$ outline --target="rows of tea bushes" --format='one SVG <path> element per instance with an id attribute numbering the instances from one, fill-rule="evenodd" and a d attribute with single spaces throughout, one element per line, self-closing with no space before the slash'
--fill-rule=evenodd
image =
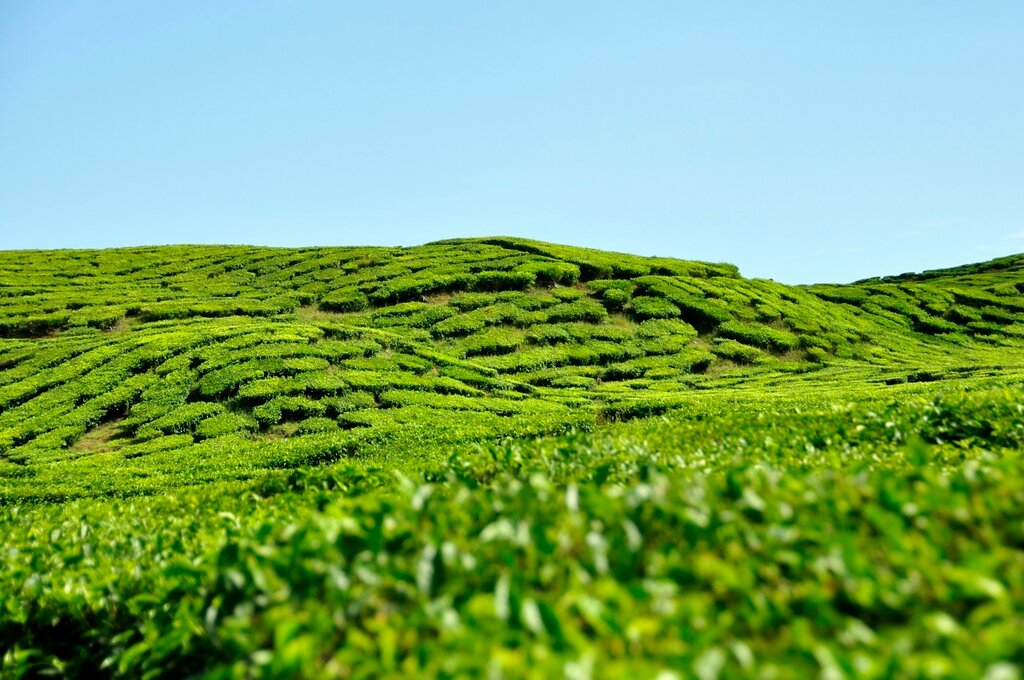
<path id="1" fill-rule="evenodd" d="M 485 324 L 532 325 L 543 308 L 548 320 L 600 322 L 611 312 L 638 321 L 650 318 L 680 318 L 706 334 L 726 322 L 749 322 L 792 331 L 802 346 L 815 346 L 815 336 L 832 352 L 851 352 L 858 342 L 871 340 L 877 325 L 897 321 L 922 334 L 977 336 L 1003 335 L 1002 327 L 1020 322 L 1019 260 L 1010 259 L 991 266 L 957 271 L 947 277 L 868 282 L 852 286 L 787 287 L 769 281 L 742 279 L 732 266 L 615 254 L 515 239 L 452 240 L 413 248 L 332 248 L 288 249 L 200 246 L 84 251 L 20 252 L 0 254 L 0 337 L 40 337 L 71 329 L 100 329 L 172 319 L 242 316 L 275 318 L 310 306 L 328 313 L 368 313 L 381 323 L 396 305 L 415 303 L 399 312 L 413 328 L 430 328 L 435 337 L 473 333 Z M 745 334 L 755 345 L 778 346 L 755 335 Z M 460 300 L 448 305 L 437 305 L 455 294 Z"/>
<path id="2" fill-rule="evenodd" d="M 0 336 L 0 362 L 0 498 L 56 498 L 157 489 L 226 476 L 245 479 L 266 470 L 359 455 L 418 426 L 452 440 L 483 432 L 518 435 L 662 413 L 696 390 L 735 388 L 762 390 L 796 381 L 816 390 L 832 387 L 840 375 L 887 384 L 962 377 L 990 368 L 1020 366 L 1024 309 L 1015 260 L 926 278 L 873 281 L 847 286 L 788 287 L 771 281 L 743 279 L 731 266 L 622 255 L 513 239 L 456 240 L 412 248 L 275 249 L 239 247 L 179 247 L 0 254 Z M 59 314 L 64 321 L 44 330 L 29 328 L 40 314 Z M 100 324 L 89 321 L 100 312 L 118 317 Z M 292 448 L 292 438 L 320 442 Z"/>
<path id="3" fill-rule="evenodd" d="M 408 442 L 413 428 L 430 438 L 456 440 L 556 431 L 593 417 L 570 409 L 562 395 L 540 396 L 532 386 L 498 377 L 496 371 L 454 359 L 444 363 L 421 347 L 383 331 L 280 322 L 273 324 L 224 320 L 162 326 L 101 338 L 82 336 L 80 352 L 52 368 L 47 354 L 30 357 L 9 370 L 23 375 L 0 387 L 0 455 L 0 498 L 57 498 L 79 494 L 132 493 L 224 477 L 245 478 L 263 470 L 331 460 L 400 436 Z M 69 344 L 64 338 L 44 342 Z"/>
<path id="4" fill-rule="evenodd" d="M 655 335 L 655 330 L 678 330 L 648 321 L 634 334 L 637 340 L 585 339 L 587 327 L 568 326 L 582 341 L 535 345 L 506 354 L 448 358 L 376 329 L 346 330 L 344 340 L 331 336 L 332 326 L 212 322 L 200 326 L 132 331 L 104 344 L 83 338 L 80 352 L 55 366 L 42 368 L 54 355 L 42 353 L 19 364 L 26 376 L 0 387 L 4 408 L 0 415 L 0 498 L 46 498 L 140 492 L 224 477 L 247 478 L 266 470 L 378 453 L 382 442 L 409 438 L 414 433 L 457 440 L 516 436 L 654 415 L 693 401 L 694 390 L 721 396 L 729 389 L 755 393 L 778 386 L 830 392 L 846 377 L 879 383 L 915 383 L 964 375 L 951 366 L 948 371 L 834 366 L 811 369 L 733 356 L 737 370 L 712 376 L 706 372 L 714 357 L 728 350 L 728 339 L 707 350 L 687 346 L 690 333 Z M 613 336 L 625 332 L 612 326 L 596 334 Z"/>
<path id="5" fill-rule="evenodd" d="M 410 676 L 547 678 L 686 677 L 1017 678 L 1024 658 L 1020 628 L 1024 613 L 1024 478 L 1020 473 L 1024 443 L 1024 392 L 1018 380 L 971 380 L 950 391 L 948 383 L 907 384 L 896 397 L 880 390 L 852 390 L 853 401 L 820 402 L 801 389 L 739 407 L 710 398 L 691 409 L 572 435 L 486 445 L 437 444 L 434 462 L 400 472 L 352 461 L 279 472 L 252 481 L 218 482 L 156 496 L 0 507 L 5 536 L 0 585 L 6 599 L 0 625 L 0 668 L 11 677 L 262 677 L 357 678 Z"/>
<path id="6" fill-rule="evenodd" d="M 1024 257 L 843 285 L 791 286 L 742 276 L 730 265 L 633 256 L 510 238 L 452 240 L 410 248 L 268 248 L 201 246 L 0 253 L 0 670 L 0 677 L 623 677 L 956 677 L 1007 680 L 1022 675 L 1024 481 L 1019 473 L 1024 442 Z"/>

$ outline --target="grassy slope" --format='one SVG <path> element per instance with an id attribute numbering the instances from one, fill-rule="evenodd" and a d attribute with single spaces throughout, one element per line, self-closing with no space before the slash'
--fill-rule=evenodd
<path id="1" fill-rule="evenodd" d="M 555 432 L 617 419 L 651 415 L 691 402 L 699 390 L 833 389 L 1017 370 L 1024 336 L 1021 258 L 912 281 L 804 288 L 741 278 L 731 266 L 614 254 L 512 239 L 459 240 L 413 248 L 274 249 L 233 247 L 186 247 L 0 254 L 0 331 L 9 336 L 0 346 L 0 478 L 6 481 L 0 497 L 19 498 L 142 493 L 185 484 L 258 477 L 266 471 L 359 456 L 382 464 L 389 450 L 403 451 L 388 465 L 417 466 L 408 444 L 426 439 L 454 441 Z"/>
<path id="2" fill-rule="evenodd" d="M 1020 384 L 1024 339 L 1024 257 L 840 286 L 795 287 L 740 277 L 732 266 L 613 254 L 516 239 L 456 240 L 407 249 L 191 247 L 0 253 L 0 522 L 9 537 L 0 582 L 7 595 L 0 634 L 4 668 L 133 675 L 219 669 L 223 675 L 442 673 L 552 674 L 674 668 L 704 676 L 774 668 L 785 678 L 832 667 L 869 677 L 932 668 L 972 678 L 1024 656 L 1011 634 L 1021 620 L 1021 493 L 1015 466 L 1024 435 Z M 966 664 L 973 644 L 990 649 Z"/>

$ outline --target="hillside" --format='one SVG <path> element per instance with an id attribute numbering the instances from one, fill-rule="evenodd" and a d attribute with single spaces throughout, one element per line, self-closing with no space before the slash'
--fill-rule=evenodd
<path id="1" fill-rule="evenodd" d="M 1024 255 L 964 267 L 836 285 L 791 286 L 742 276 L 732 265 L 632 256 L 512 238 L 457 239 L 414 247 L 281 248 L 189 246 L 0 253 L 0 525 L 9 537 L 0 583 L 11 594 L 0 622 L 0 670 L 135 677 L 214 672 L 220 677 L 368 677 L 391 674 L 478 675 L 497 663 L 499 676 L 612 676 L 634 666 L 649 672 L 685 667 L 702 678 L 748 671 L 763 661 L 787 678 L 836 665 L 844 674 L 883 677 L 892 669 L 925 668 L 934 652 L 973 678 L 1004 658 L 1024 660 L 1024 648 L 1008 638 L 1023 619 L 1019 452 L 1024 442 Z M 994 652 L 967 665 L 962 655 L 983 640 Z M 959 638 L 935 642 L 948 625 L 964 625 Z"/>
<path id="2" fill-rule="evenodd" d="M 1024 281 L 1018 268 L 1024 256 L 915 280 L 842 286 L 790 287 L 770 281 L 743 279 L 732 266 L 608 253 L 520 240 L 496 238 L 452 241 L 410 248 L 277 249 L 236 247 L 166 247 L 97 251 L 15 252 L 0 254 L 0 328 L 7 338 L 0 347 L 0 477 L 12 480 L 2 495 L 43 497 L 138 492 L 213 479 L 252 477 L 263 469 L 329 462 L 348 455 L 382 456 L 383 444 L 422 428 L 430 438 L 471 439 L 551 433 L 599 422 L 661 413 L 710 388 L 763 389 L 786 382 L 833 384 L 837 375 L 888 384 L 1020 366 L 1024 341 Z"/>

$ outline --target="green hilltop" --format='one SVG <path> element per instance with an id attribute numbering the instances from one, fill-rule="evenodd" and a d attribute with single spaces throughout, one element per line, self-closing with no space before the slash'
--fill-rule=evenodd
<path id="1" fill-rule="evenodd" d="M 454 239 L 415 247 L 282 248 L 211 246 L 0 252 L 0 633 L 0 677 L 303 678 L 454 677 L 861 678 L 915 677 L 1020 678 L 1024 667 L 1024 474 L 1024 254 L 950 269 L 831 285 L 792 286 L 743 276 L 731 265 L 612 253 L 515 238 Z"/>
<path id="2" fill-rule="evenodd" d="M 692 402 L 711 390 L 764 395 L 792 383 L 829 391 L 842 384 L 893 384 L 1008 371 L 1024 364 L 1024 256 L 956 269 L 845 285 L 788 286 L 768 280 L 742 278 L 732 265 L 632 256 L 511 238 L 456 239 L 409 248 L 281 248 L 178 246 L 122 249 L 6 252 L 0 258 L 0 478 L 7 481 L 0 496 L 9 499 L 143 493 L 170 486 L 260 476 L 261 472 L 359 457 L 403 467 L 416 462 L 418 440 L 460 441 L 555 433 L 605 422 L 660 414 Z"/>

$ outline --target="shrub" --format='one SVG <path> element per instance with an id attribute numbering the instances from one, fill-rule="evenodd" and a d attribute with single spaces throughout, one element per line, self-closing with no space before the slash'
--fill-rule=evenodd
<path id="1" fill-rule="evenodd" d="M 528 295 L 519 295 L 508 300 L 513 305 L 523 310 L 530 311 L 536 311 L 545 309 L 558 303 L 558 299 L 549 293 L 545 292 L 539 293 L 532 293 Z"/>
<path id="2" fill-rule="evenodd" d="M 592 388 L 596 383 L 594 378 L 576 375 L 567 375 L 554 378 L 550 381 L 551 387 L 558 388 L 587 389 Z"/>
<path id="3" fill-rule="evenodd" d="M 433 336 L 438 338 L 455 337 L 469 335 L 483 329 L 485 325 L 485 321 L 483 317 L 479 316 L 471 316 L 468 314 L 463 314 L 443 320 L 431 327 L 430 331 Z"/>
<path id="4" fill-rule="evenodd" d="M 734 339 L 749 345 L 780 351 L 785 351 L 797 348 L 799 344 L 799 340 L 794 334 L 762 325 L 745 323 L 736 321 L 722 323 L 717 330 L 722 336 Z"/>
<path id="5" fill-rule="evenodd" d="M 65 314 L 58 314 L 54 315 L 30 317 L 26 318 L 22 317 L 6 318 L 0 319 L 0 337 L 10 338 L 17 337 L 39 337 L 66 327 L 69 321 L 69 316 Z"/>
<path id="6" fill-rule="evenodd" d="M 326 406 L 326 413 L 334 414 L 336 416 L 344 412 L 373 408 L 377 406 L 376 400 L 372 394 L 360 391 L 347 393 L 343 396 L 322 399 L 321 402 Z"/>
<path id="7" fill-rule="evenodd" d="M 757 363 L 766 359 L 765 355 L 758 349 L 733 340 L 724 339 L 718 338 L 713 346 L 711 351 L 716 355 L 739 364 L 752 364 Z"/>
<path id="8" fill-rule="evenodd" d="M 550 294 L 558 300 L 568 302 L 579 300 L 584 298 L 585 294 L 581 291 L 575 288 L 567 287 L 556 287 L 550 290 Z"/>
<path id="9" fill-rule="evenodd" d="M 597 293 L 603 293 L 608 290 L 613 289 L 622 290 L 631 294 L 635 287 L 635 283 L 629 279 L 596 279 L 586 283 L 589 289 Z"/>
<path id="10" fill-rule="evenodd" d="M 677 353 L 658 356 L 646 356 L 608 365 L 604 370 L 601 377 L 605 380 L 626 380 L 644 377 L 649 370 L 669 368 L 691 373 L 702 373 L 708 369 L 714 360 L 714 356 L 706 351 L 698 349 L 688 349 Z"/>
<path id="11" fill-rule="evenodd" d="M 809 359 L 817 363 L 824 363 L 828 357 L 828 354 L 826 350 L 817 346 L 813 346 L 806 349 L 806 351 Z"/>
<path id="12" fill-rule="evenodd" d="M 324 311 L 344 313 L 362 311 L 367 309 L 369 304 L 367 297 L 357 290 L 351 289 L 344 289 L 329 293 L 320 300 L 319 307 Z"/>
<path id="13" fill-rule="evenodd" d="M 432 272 L 420 272 L 388 280 L 381 284 L 373 291 L 369 293 L 370 300 L 376 304 L 381 305 L 412 300 L 418 297 L 431 294 L 464 290 L 474 283 L 476 277 L 468 272 L 462 271 Z"/>
<path id="14" fill-rule="evenodd" d="M 922 311 L 918 311 L 913 314 L 911 318 L 913 323 L 913 327 L 916 331 L 927 334 L 951 333 L 959 330 L 959 326 L 942 318 L 934 316 Z"/>
<path id="15" fill-rule="evenodd" d="M 643 339 L 638 345 L 641 354 L 654 355 L 674 354 L 685 350 L 690 347 L 690 340 L 684 336 L 671 335 L 659 336 L 661 337 Z"/>
<path id="16" fill-rule="evenodd" d="M 605 406 L 601 412 L 602 419 L 606 421 L 615 422 L 627 421 L 642 418 L 648 418 L 664 414 L 674 405 L 670 403 L 654 399 L 641 399 L 635 400 L 618 402 Z"/>
<path id="17" fill-rule="evenodd" d="M 1013 323 L 1016 318 L 1012 313 L 1000 307 L 992 306 L 981 307 L 979 312 L 984 320 L 993 322 L 1006 323 Z"/>
<path id="18" fill-rule="evenodd" d="M 688 290 L 681 288 L 676 281 L 662 277 L 652 276 L 637 279 L 637 292 L 643 294 L 656 293 L 658 297 L 662 297 L 678 307 L 682 319 L 693 326 L 701 332 L 710 332 L 720 323 L 730 320 L 732 316 L 728 309 L 719 304 Z"/>
<path id="19" fill-rule="evenodd" d="M 428 328 L 439 322 L 457 315 L 457 310 L 444 305 L 424 305 L 422 309 L 414 313 L 404 314 L 393 314 L 374 318 L 373 325 L 381 328 L 396 327 L 419 328 Z"/>
<path id="20" fill-rule="evenodd" d="M 324 416 L 328 406 L 322 401 L 312 400 L 302 396 L 279 396 L 253 409 L 253 415 L 262 427 L 273 425 L 284 419 L 291 419 L 304 418 L 312 416 Z"/>
<path id="21" fill-rule="evenodd" d="M 799 346 L 806 349 L 816 347 L 826 352 L 830 351 L 833 345 L 828 338 L 818 335 L 803 334 L 798 336 Z"/>
<path id="22" fill-rule="evenodd" d="M 485 271 L 476 275 L 474 289 L 482 291 L 497 291 L 524 290 L 535 283 L 536 273 L 525 271 Z"/>
<path id="23" fill-rule="evenodd" d="M 980 308 L 994 304 L 1000 304 L 1001 301 L 995 296 L 989 293 L 979 289 L 955 288 L 951 291 L 956 302 L 966 306 Z"/>
<path id="24" fill-rule="evenodd" d="M 952 321 L 959 324 L 965 324 L 981 320 L 981 313 L 973 308 L 963 305 L 953 305 L 947 313 L 948 318 Z"/>
<path id="25" fill-rule="evenodd" d="M 485 330 L 464 340 L 461 345 L 467 356 L 505 354 L 513 351 L 518 348 L 524 339 L 524 333 L 517 330 L 497 327 Z"/>
<path id="26" fill-rule="evenodd" d="M 162 417 L 156 419 L 139 429 L 136 435 L 140 438 L 149 438 L 163 434 L 179 434 L 193 432 L 199 423 L 205 419 L 223 412 L 225 407 L 220 403 L 199 402 L 182 404 Z"/>
<path id="27" fill-rule="evenodd" d="M 642 322 L 637 328 L 636 333 L 640 338 L 656 338 L 669 335 L 682 337 L 688 340 L 694 339 L 697 335 L 697 331 L 692 326 L 685 322 L 677 319 L 651 319 Z"/>
<path id="28" fill-rule="evenodd" d="M 532 344 L 545 345 L 557 344 L 571 341 L 573 338 L 569 331 L 562 325 L 546 324 L 531 327 L 526 333 L 526 341 Z"/>
<path id="29" fill-rule="evenodd" d="M 312 417 L 304 420 L 300 423 L 297 429 L 297 434 L 308 434 L 322 432 L 329 432 L 338 430 L 338 423 L 333 419 L 322 417 Z"/>
<path id="30" fill-rule="evenodd" d="M 495 304 L 503 300 L 507 297 L 501 294 L 478 292 L 468 292 L 466 293 L 461 293 L 453 297 L 448 301 L 448 305 L 452 306 L 460 311 L 465 312 Z"/>
<path id="31" fill-rule="evenodd" d="M 626 290 L 619 288 L 608 288 L 601 293 L 601 298 L 609 310 L 621 310 L 630 299 L 630 293 Z"/>
<path id="32" fill-rule="evenodd" d="M 196 437 L 202 439 L 213 438 L 242 431 L 249 431 L 255 429 L 257 424 L 252 418 L 246 415 L 237 413 L 219 413 L 200 422 L 196 429 Z"/>
<path id="33" fill-rule="evenodd" d="M 868 298 L 868 293 L 865 289 L 855 286 L 816 286 L 809 289 L 813 294 L 824 300 L 831 302 L 843 303 L 858 306 L 862 305 Z"/>
<path id="34" fill-rule="evenodd" d="M 603 321 L 607 316 L 607 312 L 603 306 L 589 299 L 581 299 L 573 302 L 563 302 L 546 310 L 548 321 L 554 323 L 569 321 L 580 321 L 594 323 Z"/>
<path id="35" fill-rule="evenodd" d="M 518 267 L 517 271 L 533 274 L 538 285 L 549 286 L 560 285 L 567 286 L 575 284 L 580 278 L 580 272 L 579 267 L 572 263 L 556 261 L 530 261 Z"/>
<path id="36" fill-rule="evenodd" d="M 646 296 L 639 296 L 633 298 L 629 303 L 629 314 L 636 320 L 674 318 L 679 316 L 680 312 L 679 308 L 667 300 L 661 298 Z"/>

